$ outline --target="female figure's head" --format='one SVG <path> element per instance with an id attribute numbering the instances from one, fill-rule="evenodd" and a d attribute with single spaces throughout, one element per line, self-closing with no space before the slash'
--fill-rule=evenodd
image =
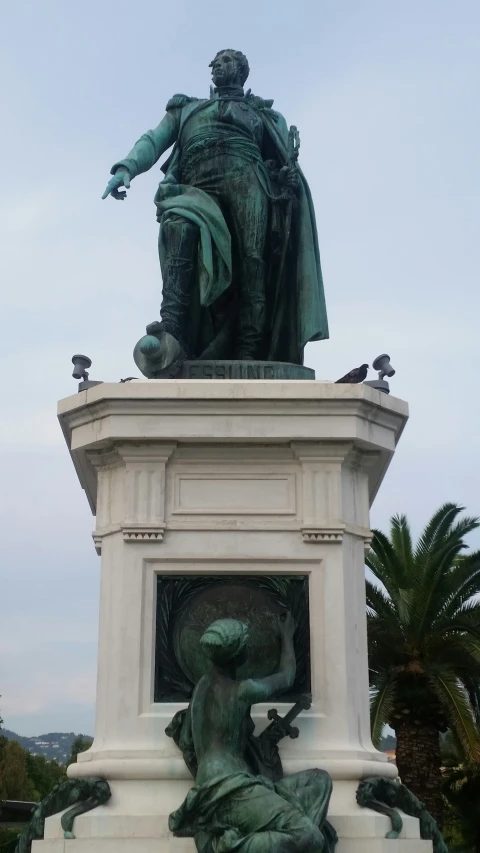
<path id="1" fill-rule="evenodd" d="M 241 665 L 246 659 L 246 653 L 248 638 L 248 625 L 236 619 L 219 619 L 212 623 L 205 631 L 200 640 L 201 647 L 205 655 L 219 668 L 234 668 Z"/>

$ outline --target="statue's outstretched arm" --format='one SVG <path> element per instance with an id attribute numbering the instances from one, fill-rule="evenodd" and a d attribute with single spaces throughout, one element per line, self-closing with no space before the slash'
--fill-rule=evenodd
<path id="1" fill-rule="evenodd" d="M 110 194 L 121 201 L 126 197 L 126 192 L 118 192 L 119 187 L 123 186 L 129 188 L 131 179 L 142 173 L 147 171 L 157 162 L 159 158 L 176 140 L 179 128 L 179 110 L 169 110 L 156 128 L 148 131 L 141 136 L 132 149 L 124 159 L 115 163 L 111 169 L 112 177 L 107 186 L 102 198 L 106 198 Z"/>
<path id="2" fill-rule="evenodd" d="M 239 684 L 239 692 L 250 704 L 265 701 L 277 693 L 283 692 L 292 686 L 295 678 L 296 668 L 296 662 L 293 641 L 295 626 L 291 613 L 287 612 L 281 615 L 279 622 L 282 646 L 279 671 L 273 675 L 260 679 L 247 679 Z"/>

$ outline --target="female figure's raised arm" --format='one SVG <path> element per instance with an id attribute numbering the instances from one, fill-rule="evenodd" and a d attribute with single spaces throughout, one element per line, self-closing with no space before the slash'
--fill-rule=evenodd
<path id="1" fill-rule="evenodd" d="M 282 644 L 279 671 L 262 679 L 246 679 L 239 684 L 239 695 L 250 704 L 265 701 L 277 693 L 287 690 L 294 682 L 296 670 L 296 662 L 293 641 L 295 626 L 291 613 L 287 612 L 280 616 L 279 624 Z"/>

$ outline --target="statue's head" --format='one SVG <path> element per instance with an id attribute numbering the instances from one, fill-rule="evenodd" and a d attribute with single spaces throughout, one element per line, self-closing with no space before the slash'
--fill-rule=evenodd
<path id="1" fill-rule="evenodd" d="M 225 86 L 236 85 L 243 86 L 249 74 L 249 66 L 247 58 L 242 52 L 230 49 L 226 49 L 218 52 L 209 67 L 212 67 L 212 79 L 215 86 Z"/>
<path id="2" fill-rule="evenodd" d="M 217 666 L 236 665 L 241 665 L 246 658 L 246 652 L 248 637 L 248 626 L 239 620 L 233 619 L 220 619 L 212 623 L 205 631 L 200 639 L 200 644 L 205 655 Z"/>

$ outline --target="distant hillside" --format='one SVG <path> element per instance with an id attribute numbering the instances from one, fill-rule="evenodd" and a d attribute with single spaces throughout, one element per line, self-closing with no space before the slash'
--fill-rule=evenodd
<path id="1" fill-rule="evenodd" d="M 24 737 L 6 729 L 1 729 L 0 731 L 6 738 L 17 741 L 20 745 L 35 755 L 44 755 L 47 760 L 56 759 L 61 764 L 65 763 L 71 753 L 72 745 L 74 740 L 78 735 L 72 732 L 68 733 L 52 733 L 44 734 L 34 737 Z M 396 746 L 396 740 L 394 736 L 388 735 L 382 738 L 380 749 L 383 751 L 394 750 Z M 89 738 L 91 736 L 81 735 L 85 738 Z"/>
<path id="2" fill-rule="evenodd" d="M 24 737 L 6 729 L 1 729 L 0 733 L 8 739 L 17 741 L 21 746 L 35 755 L 43 755 L 48 760 L 56 759 L 60 763 L 64 764 L 70 755 L 73 742 L 77 736 L 74 732 L 66 733 L 52 733 L 44 734 L 34 737 Z M 81 735 L 86 738 L 90 736 Z"/>

